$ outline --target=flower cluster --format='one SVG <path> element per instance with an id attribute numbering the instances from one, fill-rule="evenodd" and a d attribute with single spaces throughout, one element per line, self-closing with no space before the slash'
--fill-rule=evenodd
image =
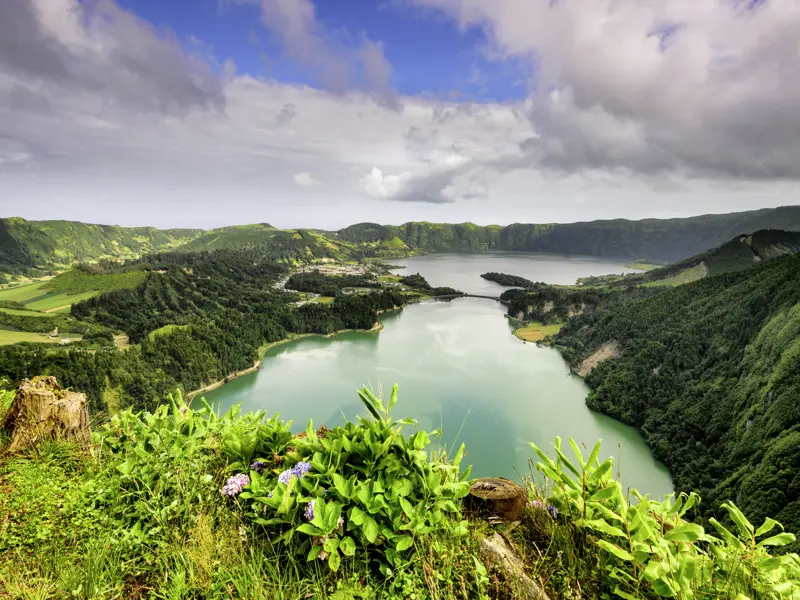
<path id="1" fill-rule="evenodd" d="M 555 520 L 556 520 L 559 513 L 558 509 L 551 505 L 547 505 L 547 510 L 551 517 Z"/>
<path id="2" fill-rule="evenodd" d="M 304 514 L 306 519 L 310 521 L 313 520 L 314 516 L 314 508 L 315 500 L 311 500 L 307 505 Z"/>
<path id="3" fill-rule="evenodd" d="M 222 494 L 232 497 L 236 496 L 242 491 L 244 487 L 250 484 L 250 478 L 244 474 L 238 474 L 229 478 L 221 490 Z"/>
<path id="4" fill-rule="evenodd" d="M 260 461 L 255 461 L 250 465 L 250 469 L 260 474 L 262 474 L 266 468 L 267 467 L 267 463 Z"/>
<path id="5" fill-rule="evenodd" d="M 279 475 L 278 480 L 281 483 L 288 484 L 291 478 L 295 476 L 301 479 L 311 470 L 312 466 L 309 462 L 299 462 L 293 467 L 284 471 Z"/>

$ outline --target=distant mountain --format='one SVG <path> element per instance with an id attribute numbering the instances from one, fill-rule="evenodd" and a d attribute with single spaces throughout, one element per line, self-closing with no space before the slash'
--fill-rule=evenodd
<path id="1" fill-rule="evenodd" d="M 42 273 L 62 268 L 79 261 L 90 261 L 105 258 L 132 258 L 144 254 L 170 250 L 193 251 L 266 247 L 277 256 L 289 261 L 323 258 L 396 257 L 435 252 L 477 252 L 495 250 L 573 254 L 666 262 L 679 261 L 724 243 L 737 235 L 765 229 L 800 231 L 800 206 L 716 215 L 707 215 L 681 219 L 609 220 L 564 224 L 523 224 L 479 226 L 471 223 L 447 224 L 412 222 L 397 226 L 362 223 L 331 232 L 306 229 L 280 230 L 266 223 L 221 228 L 208 231 L 193 229 L 160 230 L 149 227 L 130 228 L 65 221 L 29 221 L 19 218 L 0 219 L 0 273 Z"/>
<path id="2" fill-rule="evenodd" d="M 528 251 L 651 260 L 664 263 L 678 261 L 724 243 L 739 234 L 764 229 L 800 230 L 800 205 L 771 209 L 674 219 L 649 219 L 634 221 L 622 219 L 560 224 L 514 224 L 507 226 L 478 226 L 471 223 L 457 224 L 441 224 L 422 222 L 413 222 L 398 226 L 384 226 L 372 223 L 362 223 L 345 228 L 336 233 L 340 239 L 357 243 L 380 243 L 395 239 L 407 246 L 410 252 L 481 251 L 491 250 Z"/>

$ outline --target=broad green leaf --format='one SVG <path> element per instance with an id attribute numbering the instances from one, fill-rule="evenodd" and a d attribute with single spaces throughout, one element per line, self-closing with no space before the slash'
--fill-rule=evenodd
<path id="1" fill-rule="evenodd" d="M 398 387 L 399 387 L 397 383 L 395 383 L 392 390 L 388 406 L 388 411 L 390 411 L 395 405 L 397 401 L 398 397 Z"/>
<path id="2" fill-rule="evenodd" d="M 652 582 L 652 586 L 654 591 L 661 596 L 666 597 L 672 597 L 676 596 L 676 592 L 670 584 L 666 579 L 662 577 Z"/>
<path id="3" fill-rule="evenodd" d="M 362 525 L 364 521 L 365 514 L 360 508 L 356 507 L 352 507 L 349 514 L 349 520 L 356 525 Z"/>
<path id="4" fill-rule="evenodd" d="M 579 461 L 582 470 L 586 466 L 583 455 L 576 441 L 570 436 L 569 442 L 575 454 Z"/>
<path id="5" fill-rule="evenodd" d="M 333 475 L 334 486 L 341 497 L 345 499 L 352 499 L 353 493 L 353 488 L 352 484 L 341 475 L 337 473 Z"/>
<path id="6" fill-rule="evenodd" d="M 599 539 L 597 542 L 598 546 L 622 560 L 630 562 L 634 560 L 632 555 L 627 551 L 615 545 L 610 543 L 605 540 Z"/>
<path id="7" fill-rule="evenodd" d="M 593 449 L 586 463 L 588 466 L 592 466 L 598 459 L 599 453 L 601 449 L 601 444 L 602 440 L 598 440 Z"/>
<path id="8" fill-rule="evenodd" d="M 328 564 L 330 569 L 335 572 L 337 571 L 340 565 L 341 559 L 340 555 L 338 551 L 334 549 L 330 554 L 328 558 Z"/>
<path id="9" fill-rule="evenodd" d="M 317 537 L 323 535 L 324 532 L 310 523 L 304 523 L 297 527 L 296 530 L 298 532 Z"/>
<path id="10" fill-rule="evenodd" d="M 366 539 L 371 543 L 373 543 L 376 541 L 379 531 L 378 526 L 375 520 L 370 516 L 364 514 L 364 519 L 361 527 Z"/>
<path id="11" fill-rule="evenodd" d="M 321 545 L 314 545 L 309 552 L 308 556 L 307 557 L 307 561 L 312 561 L 318 557 L 323 548 Z"/>
<path id="12" fill-rule="evenodd" d="M 742 512 L 731 502 L 727 502 L 720 505 L 727 510 L 731 518 L 737 526 L 742 534 L 747 534 L 752 535 L 754 532 L 754 527 L 746 518 Z"/>
<path id="13" fill-rule="evenodd" d="M 758 562 L 758 566 L 760 570 L 765 571 L 771 571 L 780 568 L 783 563 L 782 557 L 777 556 L 763 559 Z"/>
<path id="14" fill-rule="evenodd" d="M 704 538 L 704 530 L 702 526 L 692 523 L 686 523 L 676 527 L 671 530 L 666 532 L 664 536 L 666 539 L 675 542 L 686 542 L 690 543 L 698 540 Z"/>
<path id="15" fill-rule="evenodd" d="M 346 536 L 341 539 L 339 544 L 339 548 L 345 556 L 354 556 L 356 549 L 356 545 L 354 540 L 350 536 Z"/>
<path id="16" fill-rule="evenodd" d="M 761 541 L 757 545 L 757 547 L 772 546 L 781 546 L 789 544 L 795 541 L 795 535 L 788 532 L 783 532 L 785 533 L 778 534 Z"/>
<path id="17" fill-rule="evenodd" d="M 782 525 L 778 522 L 771 518 L 767 518 L 761 526 L 756 530 L 755 535 L 757 537 L 767 533 L 777 526 L 783 529 Z"/>
<path id="18" fill-rule="evenodd" d="M 614 458 L 608 458 L 599 466 L 595 470 L 591 475 L 588 480 L 588 482 L 593 484 L 602 480 L 608 473 L 613 467 L 614 463 Z"/>
<path id="19" fill-rule="evenodd" d="M 593 530 L 609 535 L 619 537 L 627 537 L 625 533 L 620 529 L 609 524 L 605 521 L 601 519 L 589 520 L 583 521 L 587 526 Z"/>
<path id="20" fill-rule="evenodd" d="M 398 552 L 402 552 L 410 548 L 413 544 L 413 537 L 406 535 L 395 538 L 395 547 Z"/>
<path id="21" fill-rule="evenodd" d="M 335 551 L 339 548 L 339 540 L 335 538 L 329 538 L 324 541 L 323 547 L 326 551 L 331 553 Z"/>
<path id="22" fill-rule="evenodd" d="M 595 493 L 589 497 L 589 501 L 596 502 L 613 498 L 617 494 L 617 490 L 614 485 L 610 485 L 610 486 L 602 489 Z"/>

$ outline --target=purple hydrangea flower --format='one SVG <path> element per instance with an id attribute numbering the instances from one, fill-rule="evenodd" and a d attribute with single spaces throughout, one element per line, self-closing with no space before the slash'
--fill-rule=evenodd
<path id="1" fill-rule="evenodd" d="M 301 461 L 294 466 L 293 470 L 295 475 L 296 475 L 300 478 L 304 478 L 302 477 L 311 470 L 312 466 L 310 462 Z"/>
<path id="2" fill-rule="evenodd" d="M 250 478 L 244 474 L 238 474 L 229 478 L 221 491 L 225 496 L 236 497 L 242 491 L 244 487 L 250 484 Z"/>
<path id="3" fill-rule="evenodd" d="M 278 480 L 281 483 L 288 484 L 292 477 L 296 476 L 301 479 L 311 470 L 312 466 L 309 462 L 299 462 L 293 467 L 284 471 L 279 475 Z"/>
<path id="4" fill-rule="evenodd" d="M 263 473 L 267 466 L 268 465 L 264 462 L 260 461 L 255 461 L 250 465 L 250 469 L 260 474 Z"/>
<path id="5" fill-rule="evenodd" d="M 304 514 L 307 520 L 311 521 L 314 517 L 314 508 L 315 500 L 311 500 L 306 507 Z"/>
<path id="6" fill-rule="evenodd" d="M 557 508 L 551 505 L 547 505 L 547 510 L 551 517 L 555 520 L 558 516 L 559 512 Z"/>

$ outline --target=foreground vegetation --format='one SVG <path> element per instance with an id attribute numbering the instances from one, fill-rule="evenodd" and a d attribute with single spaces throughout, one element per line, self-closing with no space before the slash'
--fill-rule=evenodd
<path id="1" fill-rule="evenodd" d="M 528 484 L 528 504 L 519 522 L 489 525 L 467 510 L 462 501 L 468 491 L 469 469 L 461 470 L 464 446 L 454 454 L 429 447 L 441 432 L 404 432 L 416 423 L 393 419 L 390 412 L 397 400 L 397 387 L 385 401 L 365 389 L 359 393 L 368 417 L 330 430 L 309 425 L 301 436 L 292 434 L 287 423 L 261 413 L 216 415 L 207 405 L 197 410 L 185 407 L 179 395 L 152 413 L 121 412 L 96 430 L 90 455 L 59 441 L 44 442 L 26 455 L 0 455 L 0 598 L 228 598 L 269 599 L 334 598 L 440 599 L 517 598 L 518 579 L 482 558 L 482 540 L 497 530 L 509 540 L 528 572 L 552 598 L 793 598 L 800 594 L 800 560 L 794 554 L 770 555 L 770 551 L 795 539 L 771 519 L 755 529 L 732 504 L 726 505 L 732 526 L 713 521 L 710 531 L 689 518 L 700 513 L 700 500 L 694 493 L 656 503 L 632 491 L 629 497 L 615 478 L 613 458 L 601 462 L 599 442 L 587 458 L 574 443 L 575 459 L 567 458 L 558 439 L 552 457 L 536 447 L 538 479 Z"/>

